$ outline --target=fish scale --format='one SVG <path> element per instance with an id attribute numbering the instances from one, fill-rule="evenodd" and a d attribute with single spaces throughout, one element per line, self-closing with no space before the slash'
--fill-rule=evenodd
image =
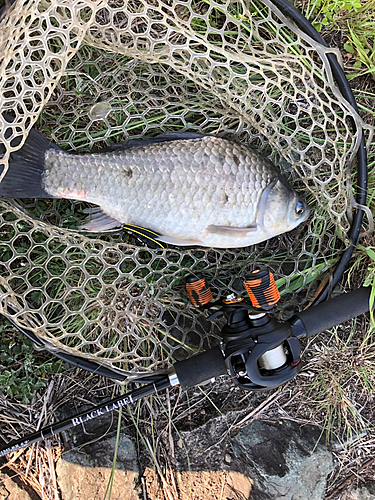
<path id="1" fill-rule="evenodd" d="M 99 153 L 79 155 L 64 152 L 34 130 L 23 147 L 17 152 L 0 187 L 0 195 L 10 196 L 15 177 L 22 181 L 22 171 L 27 165 L 29 176 L 35 168 L 35 194 L 44 197 L 57 197 L 82 200 L 98 205 L 102 211 L 93 211 L 90 220 L 84 225 L 84 229 L 99 231 L 125 224 L 133 224 L 147 228 L 160 234 L 159 240 L 178 245 L 197 245 L 230 248 L 254 244 L 291 229 L 307 218 L 309 209 L 282 177 L 277 168 L 268 160 L 246 146 L 219 137 L 194 134 L 166 135 L 143 141 L 131 141 L 127 144 L 115 146 L 116 150 Z"/>

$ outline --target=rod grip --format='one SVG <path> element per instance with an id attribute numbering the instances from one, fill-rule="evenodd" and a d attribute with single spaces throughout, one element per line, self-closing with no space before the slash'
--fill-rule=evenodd
<path id="1" fill-rule="evenodd" d="M 185 360 L 177 362 L 173 365 L 180 384 L 181 388 L 184 389 L 198 385 L 210 379 L 227 373 L 227 370 L 222 352 L 219 346 L 217 346 L 202 353 Z"/>
<path id="2" fill-rule="evenodd" d="M 371 291 L 371 287 L 362 287 L 351 292 L 343 294 L 327 301 L 311 307 L 306 310 L 294 315 L 289 323 L 303 327 L 306 333 L 306 337 L 310 337 L 351 319 L 359 315 L 369 311 L 369 300 Z"/>

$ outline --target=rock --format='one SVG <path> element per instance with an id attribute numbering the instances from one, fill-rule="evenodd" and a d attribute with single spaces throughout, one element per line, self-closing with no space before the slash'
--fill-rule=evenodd
<path id="1" fill-rule="evenodd" d="M 312 425 L 302 425 L 292 421 L 270 422 L 257 420 L 240 431 L 233 441 L 233 447 L 237 460 L 240 460 L 247 469 L 249 477 L 253 478 L 254 486 L 252 493 L 252 500 L 274 500 L 280 498 L 284 500 L 323 500 L 326 487 L 326 480 L 329 473 L 334 469 L 333 458 L 331 452 L 325 445 L 325 434 L 322 435 L 321 429 Z"/>
<path id="2" fill-rule="evenodd" d="M 175 442 L 181 441 L 184 447 L 175 446 L 175 453 L 176 481 L 181 500 L 242 500 L 250 498 L 252 487 L 252 480 L 240 470 L 233 467 L 234 462 L 230 436 L 222 441 L 221 437 L 228 432 L 228 423 L 225 417 L 221 416 L 209 420 L 206 424 L 191 431 L 181 431 L 174 436 Z"/>
<path id="3" fill-rule="evenodd" d="M 34 500 L 39 497 L 35 494 L 30 495 L 26 490 L 24 485 L 20 485 L 11 477 L 6 474 L 0 472 L 0 500 Z"/>
<path id="4" fill-rule="evenodd" d="M 246 499 L 250 498 L 250 493 L 253 487 L 253 481 L 240 472 L 233 471 L 229 471 L 226 481 L 226 486 L 223 492 L 223 498 L 232 500 L 237 498 L 242 499 Z"/>
<path id="5" fill-rule="evenodd" d="M 79 450 L 75 449 L 65 452 L 57 463 L 56 469 L 62 500 L 102 500 L 105 496 L 106 489 L 109 481 L 115 448 L 116 438 L 110 437 L 89 443 Z M 136 451 L 131 439 L 124 434 L 120 436 L 111 500 L 139 500 L 139 493 L 137 485 L 139 474 Z"/>
<path id="6" fill-rule="evenodd" d="M 325 443 L 325 435 L 320 428 L 310 425 L 303 425 L 287 420 L 277 422 L 255 421 L 242 430 L 234 437 L 228 433 L 228 423 L 225 417 L 217 417 L 190 432 L 180 431 L 175 440 L 182 439 L 184 446 L 182 450 L 175 446 L 175 464 L 177 471 L 177 485 L 181 495 L 181 500 L 199 500 L 203 498 L 211 500 L 242 500 L 246 499 L 257 500 L 323 500 L 326 487 L 327 477 L 334 468 L 332 453 Z"/>
<path id="7" fill-rule="evenodd" d="M 375 496 L 375 482 L 372 481 L 364 484 L 364 485 L 357 488 L 351 488 L 342 495 L 341 500 L 374 500 Z"/>

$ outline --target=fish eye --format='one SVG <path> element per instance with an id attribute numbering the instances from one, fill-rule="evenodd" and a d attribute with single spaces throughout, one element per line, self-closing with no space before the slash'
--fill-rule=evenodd
<path id="1" fill-rule="evenodd" d="M 301 200 L 299 200 L 296 205 L 295 210 L 296 214 L 300 215 L 304 213 L 305 209 L 305 203 Z"/>

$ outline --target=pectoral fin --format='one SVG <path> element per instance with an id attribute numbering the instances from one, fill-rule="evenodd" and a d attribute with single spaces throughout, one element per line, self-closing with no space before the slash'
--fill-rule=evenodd
<path id="1" fill-rule="evenodd" d="M 103 212 L 100 207 L 93 207 L 95 208 L 84 209 L 84 212 L 89 214 L 89 216 L 86 220 L 83 225 L 79 226 L 79 229 L 83 229 L 89 231 L 100 232 L 112 229 L 121 226 L 121 222 L 117 221 Z"/>
<path id="2" fill-rule="evenodd" d="M 240 237 L 246 237 L 246 235 L 255 233 L 258 229 L 258 224 L 248 226 L 244 227 L 219 226 L 215 225 L 211 225 L 207 227 L 207 231 L 213 234 L 223 235 L 228 237 L 232 236 L 237 238 Z"/>

